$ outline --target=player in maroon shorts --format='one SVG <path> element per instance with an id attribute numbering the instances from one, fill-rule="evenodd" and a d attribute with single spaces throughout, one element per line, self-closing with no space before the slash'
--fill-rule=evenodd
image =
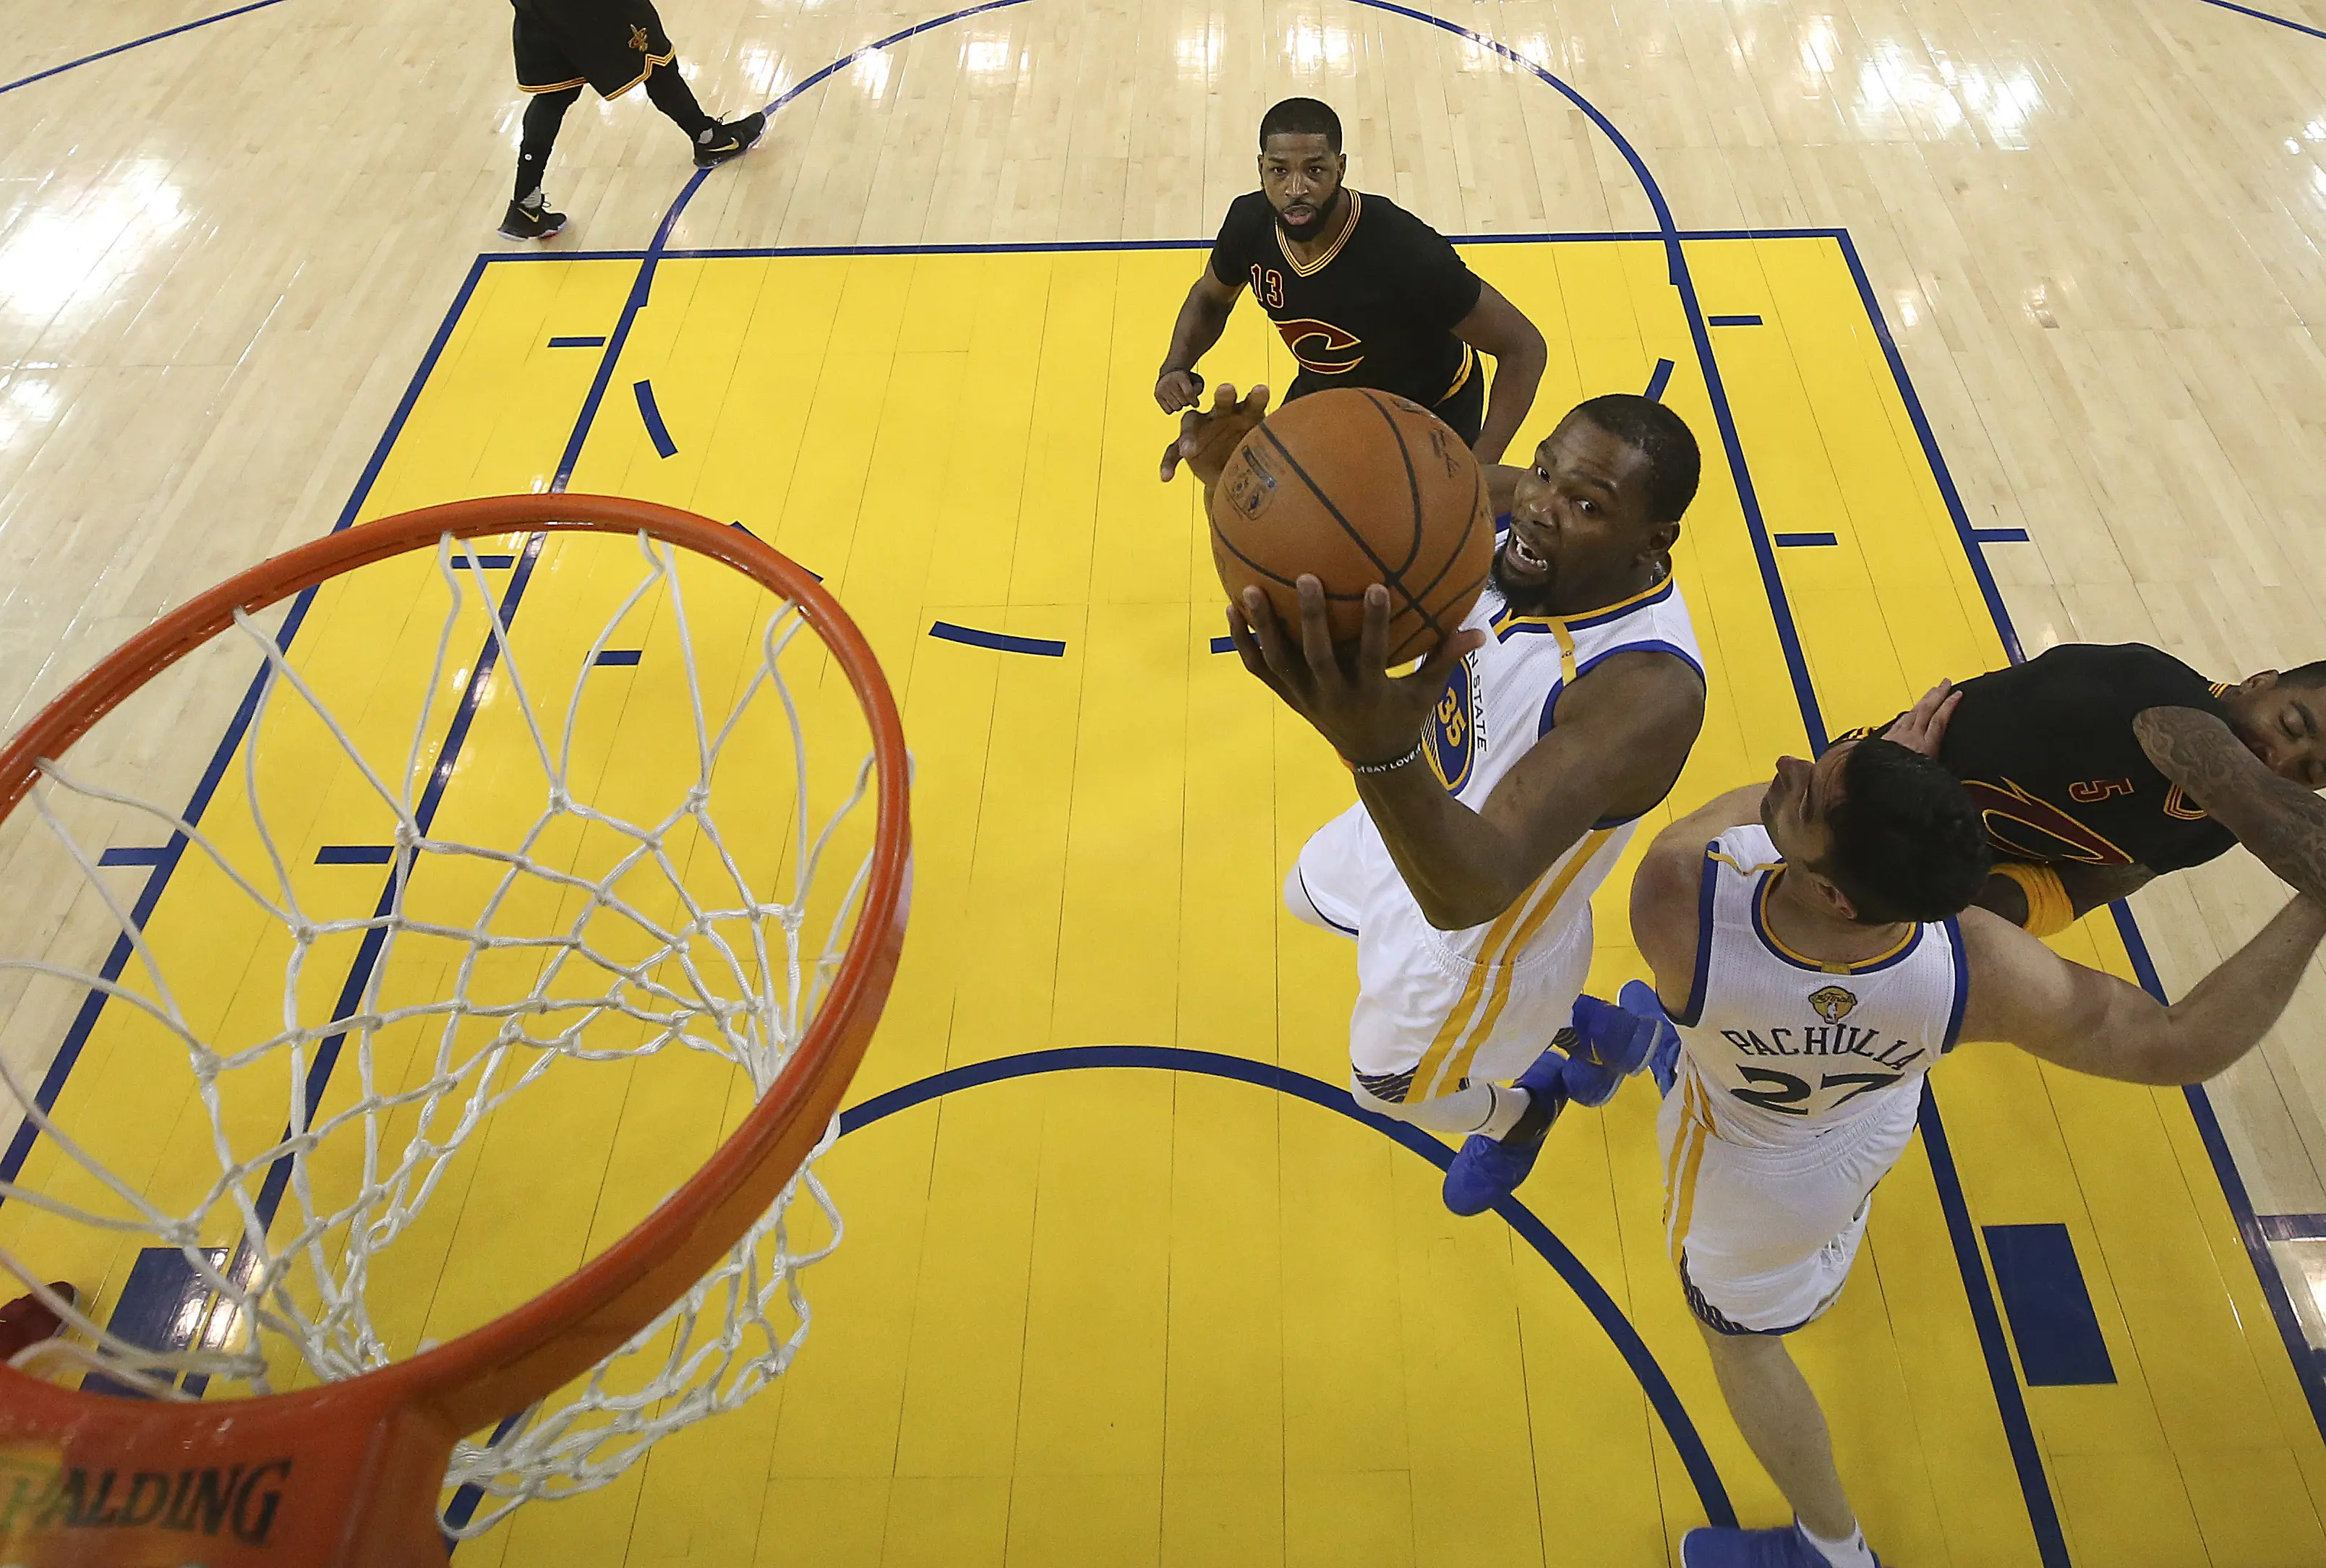
<path id="1" fill-rule="evenodd" d="M 532 98 L 526 110 L 513 198 L 498 231 L 508 238 L 547 238 L 565 227 L 566 217 L 548 209 L 541 180 L 565 113 L 587 85 L 609 100 L 643 82 L 650 100 L 689 136 L 697 167 L 708 168 L 741 155 L 760 138 L 765 116 L 757 112 L 733 122 L 721 122 L 703 111 L 678 71 L 675 49 L 649 0 L 514 0 L 513 49 L 518 84 Z"/>

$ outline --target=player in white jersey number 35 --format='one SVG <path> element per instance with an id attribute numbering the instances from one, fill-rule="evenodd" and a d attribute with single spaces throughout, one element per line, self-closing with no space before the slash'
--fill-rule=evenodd
<path id="1" fill-rule="evenodd" d="M 1229 611 L 1230 629 L 1247 668 L 1319 731 L 1352 769 L 1359 801 L 1311 838 L 1287 878 L 1284 896 L 1295 915 L 1354 940 L 1360 990 L 1351 1024 L 1352 1094 L 1363 1109 L 1466 1139 L 1446 1176 L 1446 1202 L 1456 1213 L 1478 1213 L 1510 1193 L 1531 1170 L 1550 1123 L 1570 1100 L 1598 1105 L 1643 1061 L 1651 1032 L 1614 1007 L 1579 997 L 1593 953 L 1589 899 L 1622 852 L 1639 817 L 1660 803 L 1675 783 L 1703 719 L 1703 666 L 1668 556 L 1698 480 L 1700 455 L 1685 422 L 1659 402 L 1612 394 L 1571 409 L 1523 469 L 1489 468 L 1487 484 L 1510 519 L 1485 589 L 1457 631 L 1410 675 L 1384 669 L 1389 595 L 1372 587 L 1359 646 L 1334 648 L 1317 579 L 1299 578 L 1300 627 L 1285 627 L 1257 589 Z M 1258 417 L 1225 387 L 1212 415 L 1188 414 L 1179 452 L 1209 487 L 1236 433 Z"/>
<path id="2" fill-rule="evenodd" d="M 1960 1041 L 2007 1041 L 2051 1063 L 2107 1078 L 2165 1086 L 2218 1074 L 2256 1044 L 2282 1011 L 2326 927 L 2326 909 L 2301 896 L 2171 1008 L 2133 986 L 2061 958 L 2024 931 L 1969 904 L 1988 874 L 1989 852 L 1977 806 L 1921 746 L 1945 697 L 1941 687 L 1881 738 L 1838 744 L 1813 763 L 1784 758 L 1772 783 L 1728 793 L 1660 834 L 1633 884 L 1633 931 L 1680 1044 L 1661 1114 L 1670 1247 L 1726 1398 L 1747 1442 L 1797 1512 L 1795 1526 L 1781 1530 L 1698 1529 L 1682 1543 L 1686 1568 L 1876 1568 L 1835 1469 L 1825 1419 L 1781 1337 L 1821 1314 L 1839 1293 L 1865 1231 L 1873 1187 L 1902 1155 L 1916 1125 L 1923 1074 Z"/>

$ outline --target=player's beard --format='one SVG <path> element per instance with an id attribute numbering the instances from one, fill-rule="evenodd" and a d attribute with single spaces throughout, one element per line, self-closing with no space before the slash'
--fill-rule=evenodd
<path id="1" fill-rule="evenodd" d="M 1297 227 L 1286 222 L 1279 212 L 1276 217 L 1278 227 L 1289 237 L 1297 242 L 1305 244 L 1317 237 L 1330 227 L 1339 221 L 1346 188 L 1336 188 L 1331 200 L 1317 211 L 1317 215 L 1310 222 Z"/>
<path id="2" fill-rule="evenodd" d="M 1549 559 L 1547 573 L 1540 582 L 1518 583 L 1512 580 L 1505 568 L 1507 543 L 1496 546 L 1490 571 L 1490 580 L 1510 608 L 1521 616 L 1539 616 L 1551 614 L 1558 584 L 1557 561 Z"/>

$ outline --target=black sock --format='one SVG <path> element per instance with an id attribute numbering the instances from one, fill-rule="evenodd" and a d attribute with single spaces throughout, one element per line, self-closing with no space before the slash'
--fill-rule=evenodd
<path id="1" fill-rule="evenodd" d="M 1569 1096 L 1562 1089 L 1550 1090 L 1529 1090 L 1531 1103 L 1501 1141 L 1506 1145 L 1522 1146 L 1541 1140 L 1568 1102 Z"/>
<path id="2" fill-rule="evenodd" d="M 555 92 L 533 95 L 523 117 L 520 151 L 512 199 L 523 203 L 541 190 L 544 174 L 565 112 L 581 96 L 580 87 Z"/>
<path id="3" fill-rule="evenodd" d="M 680 73 L 675 60 L 670 65 L 655 69 L 646 79 L 646 89 L 651 101 L 686 133 L 691 140 L 701 144 L 703 133 L 715 127 L 719 122 L 704 113 Z"/>

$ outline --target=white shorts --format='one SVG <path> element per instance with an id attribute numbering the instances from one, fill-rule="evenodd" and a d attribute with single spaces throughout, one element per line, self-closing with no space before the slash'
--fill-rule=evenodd
<path id="1" fill-rule="evenodd" d="M 1547 925 L 1522 950 L 1499 964 L 1480 963 L 1467 954 L 1478 947 L 1484 928 L 1448 932 L 1428 925 L 1360 804 L 1326 823 L 1305 845 L 1286 886 L 1287 904 L 1296 914 L 1355 939 L 1360 990 L 1351 1024 L 1351 1063 L 1370 1093 L 1393 1102 L 1415 1102 L 1453 1093 L 1469 1080 L 1508 1081 L 1530 1065 L 1571 1020 L 1574 1004 L 1587 977 L 1594 946 L 1587 895 L 1576 899 L 1574 914 Z"/>
<path id="2" fill-rule="evenodd" d="M 1785 1146 L 1744 1146 L 1715 1132 L 1707 1096 L 1714 1092 L 1683 1051 L 1678 1078 L 1662 1102 L 1658 1126 L 1666 1176 L 1668 1239 L 1692 1310 L 1705 1324 L 1723 1333 L 1786 1333 L 1814 1320 L 1830 1306 L 1842 1288 L 1864 1237 L 1874 1186 L 1900 1159 L 1915 1129 L 1919 1089 L 1884 1094 L 1863 1117 Z"/>

